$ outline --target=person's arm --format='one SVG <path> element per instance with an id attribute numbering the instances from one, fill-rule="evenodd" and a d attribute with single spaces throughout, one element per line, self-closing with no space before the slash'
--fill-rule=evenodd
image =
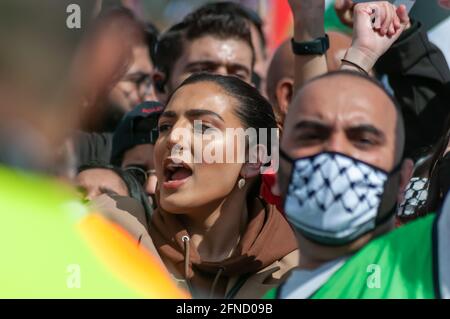
<path id="1" fill-rule="evenodd" d="M 446 119 L 449 115 L 450 109 L 448 102 L 450 85 L 450 72 L 444 56 L 440 50 L 430 42 L 419 21 L 414 21 L 411 28 L 405 32 L 379 60 L 375 66 L 378 75 L 387 75 L 389 83 L 401 108 L 407 123 L 406 130 L 407 139 L 406 152 L 413 153 L 416 149 L 433 144 L 444 134 Z"/>
<path id="2" fill-rule="evenodd" d="M 294 17 L 294 41 L 299 42 L 308 42 L 325 35 L 324 24 L 325 0 L 288 0 Z M 328 72 L 328 70 L 325 53 L 322 55 L 295 55 L 295 66 L 294 91 L 298 90 L 304 83 L 313 78 Z"/>
<path id="3" fill-rule="evenodd" d="M 361 3 L 354 6 L 353 13 L 353 30 L 352 45 L 347 51 L 342 64 L 341 69 L 347 69 L 369 74 L 377 61 L 400 36 L 403 31 L 407 28 L 410 22 L 406 9 L 403 5 L 398 8 L 386 1 L 377 2 Z"/>

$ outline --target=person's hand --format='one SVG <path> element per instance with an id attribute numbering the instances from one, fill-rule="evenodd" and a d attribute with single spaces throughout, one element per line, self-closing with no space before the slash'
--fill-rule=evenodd
<path id="1" fill-rule="evenodd" d="M 347 52 L 345 59 L 357 64 L 365 70 L 370 71 L 376 62 L 389 48 L 398 38 L 410 23 L 406 8 L 403 4 L 398 8 L 386 1 L 381 2 L 359 3 L 354 8 L 354 25 L 352 46 Z"/>
<path id="2" fill-rule="evenodd" d="M 343 24 L 349 27 L 353 27 L 353 10 L 354 4 L 352 0 L 336 0 L 335 3 L 335 10 L 338 17 Z"/>

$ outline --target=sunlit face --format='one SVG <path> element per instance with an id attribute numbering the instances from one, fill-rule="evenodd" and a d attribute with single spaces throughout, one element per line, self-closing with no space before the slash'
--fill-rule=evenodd
<path id="1" fill-rule="evenodd" d="M 81 172 L 77 175 L 75 180 L 76 184 L 79 188 L 85 195 L 85 199 L 91 200 L 103 194 L 111 194 L 123 196 L 129 196 L 129 192 L 127 187 L 123 180 L 113 171 L 108 169 L 96 168 L 88 169 Z"/>
<path id="2" fill-rule="evenodd" d="M 173 91 L 187 78 L 194 73 L 203 72 L 207 72 L 224 75 L 231 75 L 236 76 L 251 84 L 252 60 L 253 54 L 250 46 L 245 41 L 231 38 L 226 39 L 222 39 L 211 36 L 204 36 L 190 41 L 185 41 L 183 53 L 175 64 L 169 79 L 169 91 Z"/>
<path id="3" fill-rule="evenodd" d="M 152 78 L 154 67 L 150 59 L 149 51 L 147 46 L 135 46 L 132 51 L 132 62 L 127 71 L 127 72 L 111 91 L 110 96 L 111 101 L 126 111 L 130 110 L 137 105 L 145 101 L 153 101 L 157 100 L 152 83 Z"/>
<path id="4" fill-rule="evenodd" d="M 122 164 L 122 168 L 126 169 L 128 167 L 139 167 L 145 172 L 146 180 L 143 186 L 148 196 L 149 195 L 153 195 L 155 192 L 157 180 L 154 170 L 155 170 L 154 163 L 153 155 L 154 151 L 154 145 L 148 144 L 142 144 L 133 147 L 125 152 L 123 156 Z"/>
<path id="5" fill-rule="evenodd" d="M 194 214 L 196 209 L 219 203 L 235 189 L 243 163 L 220 161 L 209 163 L 203 159 L 194 161 L 194 147 L 201 145 L 202 149 L 212 149 L 226 153 L 232 137 L 225 133 L 227 128 L 244 128 L 241 122 L 234 113 L 237 101 L 228 95 L 216 84 L 208 82 L 201 82 L 184 86 L 176 91 L 159 120 L 159 137 L 155 145 L 155 165 L 160 191 L 160 204 L 163 209 L 171 213 L 188 214 Z M 234 141 L 234 153 L 244 145 L 238 141 Z M 194 121 L 202 120 L 202 126 L 194 128 Z M 183 160 L 181 164 L 175 165 L 179 159 Z"/>
<path id="6" fill-rule="evenodd" d="M 294 100 L 291 105 L 285 123 L 281 147 L 290 157 L 295 158 L 310 156 L 326 151 L 332 151 L 341 153 L 373 165 L 386 171 L 390 171 L 394 168 L 395 156 L 397 115 L 392 103 L 382 90 L 363 80 L 359 80 L 349 76 L 335 76 L 316 81 L 306 86 Z M 289 164 L 283 159 L 280 164 L 281 169 L 279 179 L 281 188 L 286 191 L 290 171 Z"/>

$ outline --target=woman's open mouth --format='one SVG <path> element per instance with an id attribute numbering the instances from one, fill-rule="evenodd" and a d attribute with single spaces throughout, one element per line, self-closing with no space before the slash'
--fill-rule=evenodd
<path id="1" fill-rule="evenodd" d="M 177 189 L 183 185 L 192 175 L 192 169 L 185 163 L 179 160 L 175 161 L 172 159 L 167 159 L 164 163 L 164 180 L 162 186 L 167 189 Z"/>

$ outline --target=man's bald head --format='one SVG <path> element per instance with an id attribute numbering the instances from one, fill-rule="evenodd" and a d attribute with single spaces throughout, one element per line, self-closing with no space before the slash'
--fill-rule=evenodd
<path id="1" fill-rule="evenodd" d="M 383 219 L 387 218 L 385 223 L 378 225 L 376 229 L 360 239 L 339 248 L 330 248 L 329 254 L 343 255 L 358 250 L 377 234 L 381 234 L 393 227 L 392 212 L 403 196 L 404 189 L 410 179 L 413 165 L 408 159 L 400 165 L 404 144 L 404 130 L 402 117 L 393 100 L 381 85 L 371 78 L 349 71 L 336 71 L 314 79 L 304 85 L 298 92 L 289 107 L 280 148 L 292 159 L 306 158 L 326 152 L 339 153 L 368 164 L 389 174 L 384 186 L 377 217 Z M 287 194 L 295 164 L 283 157 L 280 163 L 277 180 L 281 195 Z M 315 245 L 300 236 L 300 246 L 306 254 L 316 255 L 320 245 Z"/>
<path id="2" fill-rule="evenodd" d="M 275 52 L 268 69 L 266 80 L 266 90 L 267 96 L 273 108 L 278 124 L 281 128 L 289 104 L 292 97 L 294 78 L 294 56 L 291 50 L 291 46 L 290 41 L 287 40 L 281 44 Z"/>
<path id="3" fill-rule="evenodd" d="M 290 40 L 285 40 L 277 49 L 274 54 L 267 73 L 267 93 L 270 98 L 275 97 L 275 89 L 279 81 L 283 78 L 287 78 L 294 79 L 294 55 L 291 48 L 291 44 Z M 327 60 L 329 71 L 334 71 L 339 69 L 341 64 L 340 61 L 344 56 L 346 51 L 351 45 L 351 37 L 343 33 L 334 31 L 331 31 L 327 33 L 329 35 L 330 47 L 327 53 Z"/>
<path id="4" fill-rule="evenodd" d="M 301 149 L 300 153 L 292 153 L 293 157 L 297 157 L 305 151 L 313 153 L 323 151 L 331 145 L 331 148 L 337 147 L 336 151 L 343 153 L 374 165 L 388 171 L 400 161 L 403 154 L 405 134 L 403 120 L 394 100 L 376 80 L 354 72 L 344 71 L 336 71 L 316 78 L 304 85 L 296 95 L 289 108 L 282 144 L 286 150 L 293 149 Z M 328 132 L 329 137 L 319 136 L 317 140 L 306 140 L 315 134 Z M 334 140 L 326 140 L 332 136 L 337 138 Z M 336 131 L 341 131 L 341 135 L 335 135 Z M 307 130 L 302 129 L 306 123 Z M 313 130 L 308 129 L 314 126 Z"/>
<path id="5" fill-rule="evenodd" d="M 279 81 L 283 78 L 288 77 L 286 78 L 294 79 L 294 56 L 291 50 L 291 45 L 290 40 L 286 40 L 278 47 L 274 54 L 271 62 L 268 69 L 267 78 L 267 93 L 269 98 L 272 103 L 274 103 L 275 95 L 275 89 Z"/>
<path id="6" fill-rule="evenodd" d="M 272 105 L 278 121 L 282 127 L 287 110 L 289 104 L 292 98 L 295 66 L 295 58 L 291 48 L 291 44 L 290 40 L 286 40 L 278 47 L 274 54 L 268 69 L 267 78 L 267 86 L 266 91 L 268 98 Z M 333 71 L 338 70 L 341 64 L 341 60 L 344 56 L 346 51 L 351 45 L 351 38 L 345 34 L 332 31 L 328 33 L 330 44 L 330 48 L 326 54 L 327 58 L 328 70 Z"/>

